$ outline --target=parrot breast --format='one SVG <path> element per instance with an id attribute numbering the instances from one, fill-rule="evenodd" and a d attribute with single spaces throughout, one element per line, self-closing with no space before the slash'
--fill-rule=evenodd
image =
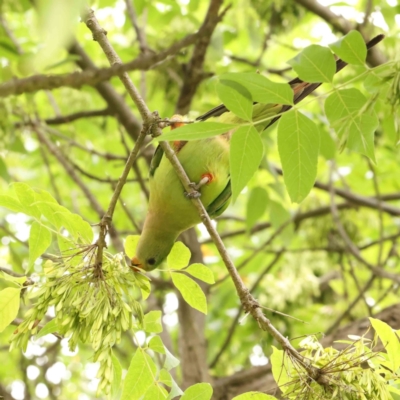
<path id="1" fill-rule="evenodd" d="M 201 222 L 201 219 L 193 203 L 185 196 L 184 189 L 174 169 L 167 158 L 163 155 L 159 164 L 155 169 L 150 178 L 150 195 L 148 211 L 142 233 L 137 248 L 135 261 L 139 267 L 148 270 L 156 268 L 167 256 L 180 233 Z M 210 204 L 214 202 L 227 186 L 230 180 L 229 173 L 229 134 L 197 141 L 188 141 L 182 146 L 175 144 L 175 149 L 179 149 L 177 156 L 191 182 L 197 183 L 205 176 L 212 177 L 211 181 L 198 189 L 201 194 L 201 200 L 206 209 Z M 227 207 L 228 199 L 223 207 Z"/>

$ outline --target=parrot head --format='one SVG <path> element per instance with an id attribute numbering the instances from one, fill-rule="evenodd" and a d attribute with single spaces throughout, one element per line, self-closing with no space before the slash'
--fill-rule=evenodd
<path id="1" fill-rule="evenodd" d="M 148 230 L 144 229 L 141 236 L 136 249 L 136 255 L 132 259 L 132 267 L 140 269 L 147 271 L 150 271 L 156 268 L 165 260 L 172 248 L 177 237 L 177 235 L 160 230 Z"/>

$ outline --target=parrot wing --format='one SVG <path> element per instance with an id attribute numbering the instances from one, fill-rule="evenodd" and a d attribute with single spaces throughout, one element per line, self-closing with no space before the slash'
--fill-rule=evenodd
<path id="1" fill-rule="evenodd" d="M 153 177 L 155 173 L 155 172 L 159 165 L 162 159 L 164 152 L 160 145 L 158 145 L 152 157 L 149 169 L 149 173 L 150 177 Z"/>
<path id="2" fill-rule="evenodd" d="M 228 206 L 232 193 L 230 179 L 224 189 L 218 196 L 206 209 L 211 219 L 215 218 L 222 214 Z"/>

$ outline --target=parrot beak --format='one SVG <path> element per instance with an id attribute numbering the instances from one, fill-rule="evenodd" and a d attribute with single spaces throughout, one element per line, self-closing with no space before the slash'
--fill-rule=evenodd
<path id="1" fill-rule="evenodd" d="M 135 272 L 142 272 L 139 270 L 143 268 L 141 263 L 140 262 L 137 257 L 133 257 L 131 260 L 131 269 Z"/>

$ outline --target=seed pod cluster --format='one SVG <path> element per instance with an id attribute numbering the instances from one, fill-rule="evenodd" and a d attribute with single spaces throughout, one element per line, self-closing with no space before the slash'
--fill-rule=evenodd
<path id="1" fill-rule="evenodd" d="M 44 317 L 49 307 L 54 306 L 55 310 L 55 327 L 52 331 L 69 338 L 69 347 L 72 352 L 78 343 L 90 343 L 94 351 L 93 361 L 100 361 L 100 367 L 98 375 L 100 379 L 98 390 L 107 394 L 110 388 L 110 384 L 113 374 L 113 368 L 111 358 L 111 350 L 113 346 L 121 341 L 122 332 L 142 326 L 143 313 L 139 300 L 141 291 L 149 292 L 149 282 L 147 277 L 138 273 L 133 273 L 127 265 L 123 256 L 119 254 L 114 256 L 105 252 L 101 270 L 90 262 L 95 257 L 83 258 L 78 262 L 55 263 L 46 260 L 40 286 L 32 287 L 27 297 L 36 301 L 25 315 L 24 321 L 19 325 L 11 339 L 11 348 L 20 347 L 25 351 L 30 336 L 38 333 L 38 325 Z"/>

